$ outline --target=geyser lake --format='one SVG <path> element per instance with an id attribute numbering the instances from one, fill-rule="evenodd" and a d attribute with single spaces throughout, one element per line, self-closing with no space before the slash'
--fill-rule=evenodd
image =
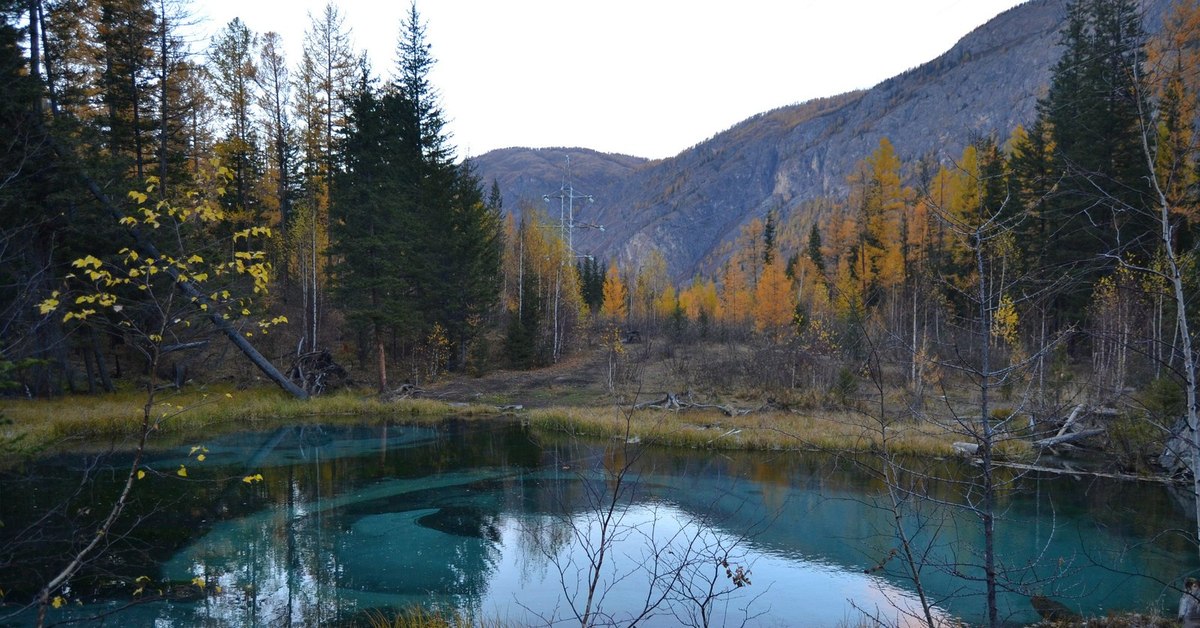
<path id="1" fill-rule="evenodd" d="M 512 420 L 447 420 L 437 425 L 300 426 L 208 437 L 204 462 L 187 446 L 151 452 L 129 514 L 143 520 L 111 547 L 120 562 L 106 566 L 105 586 L 75 584 L 66 607 L 49 611 L 50 623 L 117 610 L 103 620 L 107 625 L 210 626 L 322 625 L 355 621 L 419 604 L 494 625 L 574 624 L 587 599 L 586 573 L 599 537 L 597 504 L 607 504 L 617 483 L 600 470 L 636 458 L 624 482 L 592 607 L 600 620 L 654 626 L 697 624 L 705 613 L 714 625 L 824 626 L 855 625 L 865 612 L 897 624 L 906 623 L 898 608 L 914 608 L 916 597 L 900 556 L 884 485 L 868 470 L 873 462 L 818 454 L 668 450 L 539 434 Z M 1037 621 L 1028 595 L 1046 595 L 1086 614 L 1159 607 L 1173 614 L 1181 579 L 1199 569 L 1187 502 L 1162 485 L 1028 475 L 1017 479 L 999 500 L 997 555 L 1023 589 L 1001 593 L 1001 616 L 1014 625 Z M 902 519 L 929 557 L 921 577 L 941 616 L 977 623 L 984 617 L 980 521 L 968 510 L 926 502 Z M 93 467 L 95 509 L 105 509 L 123 471 L 121 456 L 58 455 L 0 475 L 0 542 L 8 542 L 39 507 L 67 499 L 84 468 Z M 36 566 L 24 555 L 23 566 L 0 576 L 11 603 L 34 584 Z M 929 490 L 940 499 L 960 504 L 973 497 L 966 486 L 944 483 Z M 958 461 L 945 461 L 938 472 L 963 479 L 970 476 Z M 151 602 L 133 594 L 137 576 L 148 576 Z M 200 594 L 171 595 L 188 581 L 204 584 Z M 738 587 L 731 576 L 740 567 L 750 583 Z M 9 619 L 21 625 L 33 617 L 28 613 Z M 647 617 L 642 610 L 661 599 Z"/>

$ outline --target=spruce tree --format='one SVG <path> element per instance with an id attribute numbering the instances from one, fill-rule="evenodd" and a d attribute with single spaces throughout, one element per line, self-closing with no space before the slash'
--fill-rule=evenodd
<path id="1" fill-rule="evenodd" d="M 1142 210 L 1148 201 L 1148 170 L 1142 153 L 1140 111 L 1150 110 L 1142 100 L 1147 92 L 1142 82 L 1145 38 L 1136 1 L 1130 0 L 1074 0 L 1069 6 L 1067 23 L 1062 32 L 1063 56 L 1053 69 L 1049 95 L 1038 104 L 1039 122 L 1048 126 L 1055 185 L 1040 210 L 1040 219 L 1045 221 L 1045 259 L 1050 277 L 1071 276 L 1075 281 L 1061 291 L 1054 308 L 1069 322 L 1080 320 L 1095 280 L 1113 266 L 1113 255 L 1147 256 L 1155 231 Z M 1037 149 L 1030 144 L 1029 158 L 1037 159 Z M 1041 141 L 1036 132 L 1030 141 Z"/>
<path id="2" fill-rule="evenodd" d="M 414 299 L 416 278 L 411 267 L 414 239 L 420 237 L 420 227 L 409 210 L 415 181 L 420 177 L 417 133 L 412 105 L 397 93 L 380 93 L 372 86 L 368 69 L 364 68 L 351 100 L 347 134 L 341 143 L 341 168 L 335 175 L 330 213 L 332 244 L 330 248 L 334 294 L 351 324 L 376 351 L 383 352 L 386 338 L 418 326 L 420 319 Z M 360 345 L 360 355 L 366 356 L 368 343 Z"/>

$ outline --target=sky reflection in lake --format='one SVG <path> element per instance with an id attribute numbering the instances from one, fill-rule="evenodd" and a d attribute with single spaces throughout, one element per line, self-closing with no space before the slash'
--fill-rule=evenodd
<path id="1" fill-rule="evenodd" d="M 204 599 L 154 602 L 121 612 L 129 621 L 175 625 L 316 625 L 416 604 L 457 609 L 479 620 L 525 625 L 570 619 L 584 607 L 589 547 L 595 549 L 599 519 L 589 499 L 612 487 L 596 470 L 614 454 L 601 445 L 537 439 L 514 423 L 472 424 L 452 422 L 439 429 L 404 427 L 288 428 L 267 434 L 230 435 L 205 444 L 211 452 L 204 471 L 218 477 L 260 471 L 266 480 L 241 490 L 242 513 L 204 522 L 203 533 L 163 562 L 158 581 L 204 581 Z M 751 453 L 649 452 L 638 463 L 636 490 L 620 505 L 614 545 L 606 557 L 595 611 L 617 623 L 626 623 L 661 596 L 645 625 L 669 626 L 693 622 L 697 612 L 708 612 L 716 624 L 833 626 L 858 617 L 861 609 L 904 624 L 897 607 L 915 609 L 911 588 L 888 553 L 897 545 L 890 533 L 890 513 L 872 506 L 881 488 L 855 465 L 825 457 Z M 1147 577 L 1132 578 L 1092 566 L 1093 561 L 1170 581 L 1197 566 L 1191 551 L 1181 555 L 1170 536 L 1146 543 L 1151 531 L 1190 525 L 1160 487 L 1124 485 L 1083 487 L 1071 480 L 1022 481 L 1023 490 L 1003 497 L 998 552 L 1032 588 L 1087 612 L 1174 602 L 1168 586 Z M 912 512 L 906 522 L 937 521 L 940 530 L 921 539 L 943 560 L 958 560 L 969 575 L 979 537 L 978 523 L 964 511 Z M 970 620 L 982 614 L 981 587 L 931 568 L 922 577 L 942 609 Z M 1003 615 L 1016 622 L 1036 619 L 1026 595 L 1010 592 L 1001 599 Z M 736 587 L 720 560 L 749 571 L 749 586 Z M 186 451 L 161 454 L 152 464 L 170 470 L 184 458 Z M 1036 581 L 1050 573 L 1063 576 L 1048 584 Z"/>

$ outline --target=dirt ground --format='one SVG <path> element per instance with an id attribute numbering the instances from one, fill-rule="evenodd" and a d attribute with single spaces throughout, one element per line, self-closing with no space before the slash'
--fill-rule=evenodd
<path id="1" fill-rule="evenodd" d="M 580 353 L 548 367 L 525 371 L 502 370 L 490 372 L 480 377 L 458 374 L 449 376 L 444 380 L 425 387 L 423 397 L 451 402 L 477 403 L 496 405 L 519 405 L 529 408 L 552 406 L 575 406 L 602 405 L 612 400 L 605 384 L 606 361 L 601 353 Z"/>
<path id="2" fill-rule="evenodd" d="M 497 370 L 478 377 L 461 374 L 453 374 L 438 382 L 424 387 L 423 397 L 452 402 L 476 403 L 496 405 L 519 405 L 529 408 L 552 406 L 606 406 L 617 400 L 609 386 L 610 377 L 623 403 L 660 398 L 667 393 L 695 389 L 688 377 L 680 376 L 675 361 L 665 355 L 662 346 L 646 343 L 627 346 L 624 354 L 613 361 L 610 371 L 610 353 L 602 347 L 580 350 L 556 364 L 533 370 Z"/>

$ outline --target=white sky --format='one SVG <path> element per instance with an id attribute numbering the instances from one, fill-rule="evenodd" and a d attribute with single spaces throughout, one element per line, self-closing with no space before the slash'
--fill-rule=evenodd
<path id="1" fill-rule="evenodd" d="M 653 158 L 671 156 L 755 114 L 784 105 L 870 86 L 940 55 L 971 30 L 1021 0 L 684 0 L 421 0 L 417 3 L 437 63 L 432 75 L 461 158 L 505 147 L 576 146 Z M 296 65 L 309 13 L 320 14 L 327 0 L 193 0 L 193 11 L 213 33 L 237 15 L 256 33 L 273 30 L 282 34 L 290 65 Z M 336 3 L 350 28 L 355 50 L 367 49 L 377 75 L 390 75 L 401 17 L 408 11 L 409 0 L 342 0 Z"/>

